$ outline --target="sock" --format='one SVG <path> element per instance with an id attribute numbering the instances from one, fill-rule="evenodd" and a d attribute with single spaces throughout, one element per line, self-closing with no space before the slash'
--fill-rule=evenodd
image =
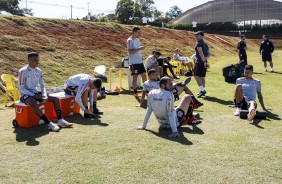
<path id="1" fill-rule="evenodd" d="M 202 86 L 200 86 L 200 91 L 204 91 L 204 87 Z"/>
<path id="2" fill-rule="evenodd" d="M 97 102 L 93 102 L 93 109 L 96 109 L 97 107 Z"/>
<path id="3" fill-rule="evenodd" d="M 134 88 L 134 94 L 138 93 L 136 88 L 135 90 Z"/>
<path id="4" fill-rule="evenodd" d="M 196 103 L 200 102 L 194 97 L 196 96 L 191 96 L 192 100 Z"/>
<path id="5" fill-rule="evenodd" d="M 49 124 L 50 122 L 45 115 L 44 115 L 40 117 L 46 124 Z"/>
<path id="6" fill-rule="evenodd" d="M 56 110 L 57 119 L 60 120 L 58 119 L 62 119 L 62 116 L 60 108 L 59 110 Z"/>
<path id="7" fill-rule="evenodd" d="M 265 67 L 265 70 L 267 70 L 267 67 Z"/>
<path id="8" fill-rule="evenodd" d="M 271 71 L 273 71 L 273 67 L 272 66 Z"/>
<path id="9" fill-rule="evenodd" d="M 206 91 L 205 87 L 203 87 L 203 90 Z"/>
<path id="10" fill-rule="evenodd" d="M 187 114 L 187 115 L 189 118 L 193 118 L 193 106 L 191 103 L 188 109 Z"/>

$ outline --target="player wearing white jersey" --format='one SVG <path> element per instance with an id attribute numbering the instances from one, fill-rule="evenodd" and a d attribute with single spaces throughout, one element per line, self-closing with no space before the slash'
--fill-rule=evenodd
<path id="1" fill-rule="evenodd" d="M 65 93 L 68 94 L 75 96 L 75 99 L 78 104 L 84 113 L 84 117 L 89 118 L 94 118 L 93 112 L 97 114 L 101 114 L 103 113 L 99 111 L 97 107 L 97 94 L 99 89 L 101 88 L 102 82 L 100 79 L 96 79 L 87 74 L 79 74 L 72 76 L 65 82 L 64 87 Z M 89 99 L 90 105 L 90 109 L 88 109 L 88 97 Z"/>
<path id="2" fill-rule="evenodd" d="M 20 100 L 26 104 L 31 106 L 36 114 L 54 131 L 58 131 L 60 126 L 61 127 L 68 127 L 73 126 L 73 124 L 68 122 L 62 118 L 60 105 L 59 100 L 58 98 L 47 96 L 46 91 L 44 86 L 44 82 L 42 72 L 38 67 L 39 61 L 39 54 L 35 52 L 32 52 L 28 54 L 28 60 L 29 64 L 19 70 L 18 81 L 18 86 L 21 96 Z M 58 126 L 49 120 L 47 118 L 43 113 L 37 106 L 37 102 L 43 102 L 44 99 L 46 99 L 54 104 L 54 106 L 58 120 Z M 39 93 L 36 86 L 40 85 L 40 91 Z"/>
<path id="3" fill-rule="evenodd" d="M 190 77 L 191 76 L 193 75 L 193 71 L 192 73 L 193 69 L 192 63 L 193 62 L 189 61 L 188 57 L 184 57 L 179 55 L 179 50 L 180 49 L 176 48 L 173 56 L 174 60 L 182 62 L 183 65 L 188 67 L 189 71 L 189 74 L 188 72 L 187 75 L 188 77 L 188 73 Z"/>
<path id="4" fill-rule="evenodd" d="M 186 92 L 184 93 L 187 94 L 191 95 L 193 101 L 192 101 L 194 109 L 196 109 L 204 104 L 202 104 L 202 103 L 197 100 L 193 94 L 186 85 L 190 82 L 191 78 L 190 77 L 185 80 L 186 81 L 175 83 L 173 85 L 172 91 L 173 93 L 175 98 L 175 102 L 179 100 L 179 96 L 182 92 Z M 149 70 L 148 74 L 149 78 L 149 80 L 144 83 L 143 86 L 142 97 L 141 95 L 140 103 L 139 107 L 142 107 L 143 105 L 146 94 L 148 94 L 151 90 L 160 88 L 159 81 L 157 81 L 158 75 L 156 71 L 157 70 L 151 69 L 153 70 Z"/>
<path id="5" fill-rule="evenodd" d="M 162 128 L 172 128 L 172 134 L 168 137 L 175 138 L 180 136 L 177 129 L 179 127 L 186 121 L 188 116 L 192 113 L 193 109 L 190 105 L 192 101 L 191 95 L 185 95 L 182 99 L 179 105 L 175 110 L 174 105 L 174 96 L 171 91 L 173 86 L 171 79 L 167 77 L 163 77 L 160 81 L 160 89 L 154 89 L 149 93 L 148 97 L 148 101 L 147 110 L 144 118 L 143 125 L 137 128 L 139 130 L 145 129 L 152 113 L 153 112 L 158 122 Z M 197 124 L 201 122 L 198 120 L 194 120 L 188 123 Z"/>

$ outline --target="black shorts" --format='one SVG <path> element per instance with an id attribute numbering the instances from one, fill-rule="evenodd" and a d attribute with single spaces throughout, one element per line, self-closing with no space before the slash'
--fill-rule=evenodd
<path id="1" fill-rule="evenodd" d="M 69 95 L 76 96 L 76 92 L 77 86 L 74 87 L 70 86 L 65 89 L 64 90 L 65 94 Z"/>
<path id="2" fill-rule="evenodd" d="M 177 88 L 174 88 L 173 87 L 172 92 L 174 96 L 174 101 L 178 101 L 179 99 L 178 91 Z"/>
<path id="3" fill-rule="evenodd" d="M 247 101 L 246 100 L 244 97 L 243 100 L 240 104 L 239 102 L 239 106 L 240 106 L 242 110 L 248 110 L 250 106 L 250 103 Z M 257 107 L 257 104 L 254 105 Z M 235 98 L 234 101 L 236 102 Z"/>
<path id="4" fill-rule="evenodd" d="M 20 99 L 20 101 L 26 104 L 27 105 L 26 101 L 28 100 L 26 99 L 32 98 L 41 103 L 43 102 L 43 99 L 37 99 L 32 96 L 27 95 L 23 95 Z M 37 92 L 36 94 L 35 92 L 35 95 L 42 94 L 41 92 Z"/>
<path id="5" fill-rule="evenodd" d="M 194 70 L 194 75 L 200 77 L 206 77 L 207 68 L 205 68 L 204 63 L 205 62 L 199 61 L 195 63 Z"/>
<path id="6" fill-rule="evenodd" d="M 143 64 L 143 63 L 139 64 L 134 64 L 130 65 L 131 75 L 138 75 L 146 72 L 145 68 Z"/>
<path id="7" fill-rule="evenodd" d="M 272 59 L 272 55 L 270 54 L 262 54 L 262 60 L 263 62 L 270 61 L 271 63 Z"/>
<path id="8" fill-rule="evenodd" d="M 176 113 L 179 125 L 178 127 L 182 125 L 186 118 L 185 112 L 181 109 L 177 108 L 176 111 Z"/>

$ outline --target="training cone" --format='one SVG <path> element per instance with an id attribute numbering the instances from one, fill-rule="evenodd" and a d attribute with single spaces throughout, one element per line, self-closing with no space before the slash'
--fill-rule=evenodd
<path id="1" fill-rule="evenodd" d="M 120 92 L 122 90 L 118 87 L 117 87 L 113 90 L 116 92 Z"/>

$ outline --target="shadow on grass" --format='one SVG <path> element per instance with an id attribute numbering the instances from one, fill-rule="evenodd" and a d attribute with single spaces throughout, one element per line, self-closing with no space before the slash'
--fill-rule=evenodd
<path id="1" fill-rule="evenodd" d="M 22 128 L 16 127 L 14 131 L 14 132 L 16 135 L 16 141 L 19 142 L 26 142 L 26 145 L 31 146 L 35 146 L 39 145 L 39 141 L 35 140 L 38 138 L 48 134 L 51 130 L 48 129 L 47 125 L 43 125 L 39 126 L 30 128 Z M 53 133 L 58 133 L 56 132 L 55 132 Z"/>
<path id="2" fill-rule="evenodd" d="M 271 120 L 281 120 L 281 118 L 279 117 L 280 116 L 269 111 L 267 111 L 267 118 L 269 118 Z"/>
<path id="3" fill-rule="evenodd" d="M 282 72 L 277 72 L 275 71 L 270 73 L 278 74 L 282 74 Z"/>
<path id="4" fill-rule="evenodd" d="M 67 120 L 68 121 L 72 123 L 88 126 L 96 125 L 101 126 L 109 126 L 109 124 L 101 122 L 100 118 L 102 117 L 99 115 L 95 115 L 95 118 L 91 119 L 87 118 L 85 118 L 80 114 L 76 114 L 76 115 L 66 118 Z"/>
<path id="5" fill-rule="evenodd" d="M 252 74 L 261 75 L 265 75 L 267 74 L 255 72 Z"/>
<path id="6" fill-rule="evenodd" d="M 263 129 L 265 128 L 259 125 L 259 123 L 264 120 L 262 119 L 254 119 L 252 123 L 250 124 L 256 126 L 258 128 Z"/>
<path id="7" fill-rule="evenodd" d="M 222 100 L 224 99 L 219 99 L 215 97 L 206 96 L 205 98 L 204 96 L 204 99 L 211 102 L 215 102 L 223 105 L 231 105 L 235 102 L 228 100 L 230 101 Z"/>
<path id="8" fill-rule="evenodd" d="M 173 139 L 169 138 L 169 136 L 171 133 L 171 129 L 163 128 L 159 128 L 158 132 L 157 132 L 150 130 L 145 130 L 161 138 L 163 138 L 171 141 L 180 143 L 184 145 L 193 145 L 193 143 L 186 138 L 183 134 L 183 132 L 189 133 L 190 134 L 194 134 L 203 135 L 204 133 L 200 128 L 195 125 L 192 125 L 192 129 L 188 127 L 183 127 L 179 128 L 179 133 L 181 137 Z"/>
<path id="9" fill-rule="evenodd" d="M 180 130 L 179 133 L 181 137 L 179 138 L 177 138 L 173 139 L 169 138 L 170 133 L 171 135 L 171 130 L 169 129 L 161 128 L 160 127 L 158 132 L 156 132 L 151 130 L 147 130 L 147 129 L 145 130 L 153 134 L 158 137 L 166 139 L 170 141 L 176 142 L 186 145 L 192 145 L 193 143 L 186 138 Z"/>

